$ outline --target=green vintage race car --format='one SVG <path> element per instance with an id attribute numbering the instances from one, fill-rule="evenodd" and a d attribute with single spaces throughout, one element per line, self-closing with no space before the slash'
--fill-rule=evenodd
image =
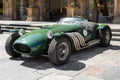
<path id="1" fill-rule="evenodd" d="M 47 25 L 42 27 L 42 28 L 34 30 L 30 32 L 25 32 L 25 31 L 21 29 L 16 33 L 15 33 L 10 36 L 9 37 L 6 42 L 6 50 L 9 55 L 13 57 L 21 57 L 22 54 L 25 54 L 30 56 L 37 57 L 46 54 L 46 52 L 49 57 L 49 59 L 53 64 L 57 65 L 61 65 L 65 63 L 69 60 L 70 57 L 72 52 L 81 50 L 91 46 L 95 44 L 99 44 L 103 47 L 105 47 L 109 46 L 111 38 L 111 30 L 109 26 L 107 25 L 102 24 L 100 25 L 96 23 L 92 22 L 90 22 L 80 17 L 76 17 L 70 18 L 72 17 L 61 18 L 60 20 L 57 24 L 53 25 Z"/>

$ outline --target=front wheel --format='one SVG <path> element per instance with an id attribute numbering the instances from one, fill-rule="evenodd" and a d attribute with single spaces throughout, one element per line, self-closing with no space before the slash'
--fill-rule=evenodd
<path id="1" fill-rule="evenodd" d="M 10 35 L 7 40 L 5 46 L 5 47 L 7 54 L 11 56 L 12 57 L 20 57 L 22 55 L 14 51 L 13 47 L 12 46 L 15 40 L 19 38 L 21 36 L 17 33 L 13 33 L 15 34 Z"/>
<path id="2" fill-rule="evenodd" d="M 111 29 L 108 27 L 102 30 L 99 30 L 100 45 L 103 47 L 105 47 L 109 46 L 111 38 Z"/>
<path id="3" fill-rule="evenodd" d="M 63 37 L 61 38 L 56 38 L 52 40 L 49 46 L 48 55 L 49 55 L 49 59 L 52 63 L 56 65 L 60 65 L 64 64 L 69 60 L 71 53 L 71 47 L 70 42 L 67 38 Z"/>

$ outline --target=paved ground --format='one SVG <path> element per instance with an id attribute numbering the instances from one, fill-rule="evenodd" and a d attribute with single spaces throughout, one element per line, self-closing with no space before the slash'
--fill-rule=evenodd
<path id="1" fill-rule="evenodd" d="M 62 66 L 53 66 L 49 61 L 47 57 L 33 58 L 20 58 L 14 59 L 9 57 L 6 53 L 4 48 L 5 42 L 7 38 L 10 34 L 6 33 L 2 34 L 0 34 L 0 80 L 120 80 L 120 42 L 114 41 L 112 41 L 110 46 L 106 48 L 104 48 L 97 46 L 86 49 L 72 55 L 70 61 L 66 64 Z"/>

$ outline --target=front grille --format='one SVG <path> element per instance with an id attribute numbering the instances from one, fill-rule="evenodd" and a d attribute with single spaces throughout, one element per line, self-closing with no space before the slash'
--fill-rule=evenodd
<path id="1" fill-rule="evenodd" d="M 30 53 L 31 51 L 31 50 L 28 46 L 24 44 L 19 44 L 21 43 L 17 44 L 19 43 L 15 44 L 14 45 L 14 49 L 19 52 L 24 53 Z"/>

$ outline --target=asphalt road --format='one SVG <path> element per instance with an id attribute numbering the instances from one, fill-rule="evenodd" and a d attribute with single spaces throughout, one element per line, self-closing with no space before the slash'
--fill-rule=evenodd
<path id="1" fill-rule="evenodd" d="M 95 46 L 78 52 L 72 55 L 69 62 L 66 64 L 62 66 L 55 66 L 51 64 L 48 58 L 49 57 L 31 58 L 18 58 L 14 59 L 7 55 L 7 54 L 4 47 L 5 47 L 5 42 L 10 33 L 3 33 L 5 34 L 0 34 L 0 80 L 120 80 L 120 42 L 118 41 L 112 41 L 110 46 L 105 48 L 103 48 L 99 46 Z"/>

